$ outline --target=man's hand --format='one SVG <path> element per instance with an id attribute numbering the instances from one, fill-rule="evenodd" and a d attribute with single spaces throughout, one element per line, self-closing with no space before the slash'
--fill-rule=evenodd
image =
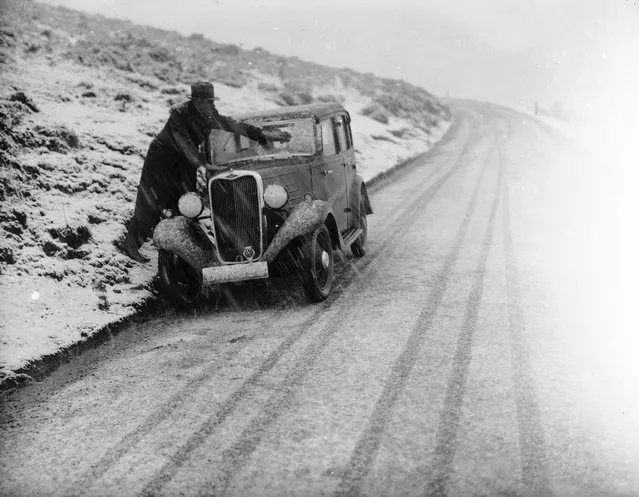
<path id="1" fill-rule="evenodd" d="M 196 192 L 201 195 L 206 192 L 207 180 L 207 171 L 204 166 L 200 166 L 197 170 L 196 177 Z"/>
<path id="2" fill-rule="evenodd" d="M 223 172 L 228 170 L 228 168 L 221 166 L 214 165 L 206 163 L 198 168 L 196 174 L 196 191 L 202 195 L 207 189 L 208 172 L 215 174 L 216 173 Z"/>
<path id="3" fill-rule="evenodd" d="M 276 130 L 268 130 L 263 132 L 264 137 L 270 142 L 287 142 L 291 140 L 292 136 L 288 131 Z"/>

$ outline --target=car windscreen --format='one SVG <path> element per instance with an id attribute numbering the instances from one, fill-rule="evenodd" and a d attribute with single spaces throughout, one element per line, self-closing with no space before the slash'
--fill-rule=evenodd
<path id="1" fill-rule="evenodd" d="M 315 126 L 312 118 L 301 118 L 287 120 L 255 123 L 248 120 L 246 122 L 260 127 L 264 130 L 280 130 L 290 132 L 291 140 L 284 143 L 274 142 L 267 146 L 263 146 L 247 137 L 217 130 L 211 132 L 210 139 L 212 158 L 215 164 L 224 165 L 245 160 L 261 161 L 298 156 L 309 156 L 315 154 Z"/>

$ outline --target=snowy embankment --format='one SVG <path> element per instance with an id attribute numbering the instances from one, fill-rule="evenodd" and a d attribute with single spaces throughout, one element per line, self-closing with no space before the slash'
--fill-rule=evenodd
<path id="1" fill-rule="evenodd" d="M 2 260 L 0 264 L 0 377 L 4 390 L 47 371 L 101 334 L 109 333 L 155 298 L 152 282 L 156 272 L 156 253 L 148 242 L 141 251 L 152 258 L 150 263 L 141 266 L 121 254 L 114 244 L 124 234 L 124 223 L 131 214 L 144 155 L 151 140 L 167 118 L 169 105 L 187 97 L 189 86 L 182 83 L 167 85 L 156 78 L 105 68 L 91 68 L 68 62 L 52 64 L 45 58 L 18 59 L 2 73 L 3 88 L 11 93 L 1 95 L 3 128 L 10 153 L 2 157 Z M 355 90 L 343 87 L 316 90 L 336 94 L 351 113 L 360 174 L 367 180 L 405 160 L 425 152 L 445 133 L 451 122 L 441 116 L 428 131 L 417 129 L 409 120 L 389 115 L 386 123 L 360 114 L 371 100 Z M 241 88 L 216 83 L 220 112 L 231 116 L 245 111 L 278 107 L 269 93 L 262 91 L 265 79 L 257 75 Z"/>

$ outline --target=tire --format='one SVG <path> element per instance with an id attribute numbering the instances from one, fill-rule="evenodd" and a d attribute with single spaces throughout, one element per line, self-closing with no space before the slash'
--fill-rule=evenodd
<path id="1" fill-rule="evenodd" d="M 161 297 L 168 303 L 172 305 L 177 309 L 190 309 L 196 307 L 202 288 L 202 278 L 200 273 L 184 260 L 177 255 L 169 251 L 164 250 L 160 250 L 158 256 L 158 287 Z"/>
<path id="2" fill-rule="evenodd" d="M 320 302 L 327 299 L 331 290 L 334 278 L 334 261 L 331 237 L 327 227 L 323 225 L 304 237 L 302 247 L 302 274 L 305 293 L 310 300 L 314 302 Z"/>
<path id="3" fill-rule="evenodd" d="M 358 212 L 356 213 L 359 218 L 359 226 L 363 231 L 361 235 L 351 244 L 351 250 L 354 256 L 358 258 L 364 257 L 366 253 L 365 246 L 367 239 L 367 235 L 368 231 L 367 222 L 366 208 L 363 197 L 360 201 Z"/>

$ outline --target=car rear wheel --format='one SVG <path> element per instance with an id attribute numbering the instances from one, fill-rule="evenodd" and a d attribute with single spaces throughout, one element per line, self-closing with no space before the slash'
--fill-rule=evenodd
<path id="1" fill-rule="evenodd" d="M 317 302 L 325 300 L 329 295 L 332 287 L 334 276 L 334 263 L 332 241 L 327 227 L 322 225 L 310 234 L 305 236 L 303 240 L 302 252 L 303 256 L 303 271 L 302 271 L 304 287 L 306 293 L 310 300 Z"/>
<path id="2" fill-rule="evenodd" d="M 165 250 L 160 250 L 158 256 L 158 279 L 160 295 L 165 301 L 179 309 L 186 309 L 196 307 L 202 287 L 202 279 L 201 274 L 182 258 L 172 252 Z"/>
<path id="3" fill-rule="evenodd" d="M 365 246 L 367 239 L 367 231 L 368 233 L 367 221 L 366 208 L 363 197 L 360 201 L 358 212 L 356 214 L 359 218 L 359 226 L 362 230 L 362 234 L 351 244 L 351 251 L 355 257 L 360 258 L 364 256 L 366 252 L 365 250 Z"/>

